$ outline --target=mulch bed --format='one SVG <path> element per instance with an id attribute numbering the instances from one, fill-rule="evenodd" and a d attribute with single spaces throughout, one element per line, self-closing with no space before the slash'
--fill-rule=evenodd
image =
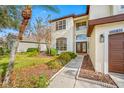
<path id="1" fill-rule="evenodd" d="M 14 71 L 12 76 L 14 77 L 11 77 L 12 82 L 11 83 L 13 87 L 33 87 L 33 83 L 36 83 L 34 81 L 36 80 L 32 80 L 34 75 L 37 80 L 41 74 L 45 74 L 49 80 L 59 69 L 53 69 L 47 68 L 49 67 L 45 64 L 41 64 L 41 65 L 34 66 L 26 68 L 15 70 L 17 71 Z"/>
<path id="2" fill-rule="evenodd" d="M 88 79 L 102 82 L 116 86 L 118 86 L 116 84 L 108 74 L 100 73 L 102 72 L 95 72 L 95 70 L 91 61 L 89 55 L 86 55 L 84 58 L 81 68 L 79 75 L 79 77 Z"/>

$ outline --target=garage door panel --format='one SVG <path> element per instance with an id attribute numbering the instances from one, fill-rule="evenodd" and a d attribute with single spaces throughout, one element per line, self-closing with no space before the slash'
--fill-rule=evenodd
<path id="1" fill-rule="evenodd" d="M 124 33 L 120 33 L 122 34 L 110 35 L 109 38 L 109 71 L 121 73 L 124 73 Z"/>
<path id="2" fill-rule="evenodd" d="M 110 47 L 111 45 L 112 49 L 123 49 L 124 47 L 124 41 L 119 40 L 121 41 L 117 40 L 115 41 L 111 41 L 110 43 Z"/>
<path id="3" fill-rule="evenodd" d="M 123 60 L 113 60 L 112 62 L 112 59 L 110 63 L 112 63 L 109 65 L 113 64 L 112 65 L 114 64 L 119 65 L 117 64 L 121 65 L 124 65 L 124 64 Z"/>
<path id="4" fill-rule="evenodd" d="M 123 51 L 112 51 L 110 57 L 111 58 L 112 57 L 111 61 L 112 60 L 124 60 L 124 55 Z"/>
<path id="5" fill-rule="evenodd" d="M 120 39 L 124 38 L 124 34 L 123 33 L 121 34 L 116 34 L 110 35 L 110 39 L 115 39 L 120 38 Z"/>
<path id="6" fill-rule="evenodd" d="M 123 72 L 124 74 L 124 65 L 120 64 L 111 64 L 109 65 L 110 69 L 109 67 L 110 71 L 117 72 L 121 72 L 122 73 Z"/>

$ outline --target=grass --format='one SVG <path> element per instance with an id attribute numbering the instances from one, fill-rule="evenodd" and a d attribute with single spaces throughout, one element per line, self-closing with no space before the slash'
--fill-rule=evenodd
<path id="1" fill-rule="evenodd" d="M 25 68 L 31 66 L 33 66 L 45 63 L 49 62 L 49 61 L 54 59 L 54 57 L 50 58 L 43 58 L 35 56 L 36 57 L 29 57 L 25 54 L 19 54 L 19 52 L 16 56 L 15 65 L 14 64 L 14 69 L 18 69 Z M 6 56 L 0 56 L 0 70 L 5 69 L 7 67 L 9 60 L 9 55 L 4 55 Z"/>

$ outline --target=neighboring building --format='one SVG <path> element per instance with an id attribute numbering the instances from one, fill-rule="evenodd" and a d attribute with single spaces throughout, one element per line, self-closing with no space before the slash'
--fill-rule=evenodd
<path id="1" fill-rule="evenodd" d="M 53 20 L 51 20 L 51 24 L 53 25 L 52 38 L 52 43 L 51 47 L 55 48 L 59 50 L 59 52 L 67 51 L 71 51 L 77 53 L 83 53 L 87 52 L 90 56 L 92 62 L 96 71 L 99 71 L 104 73 L 108 73 L 109 71 L 113 72 L 124 73 L 124 5 L 92 5 L 87 7 L 87 13 L 82 15 L 77 16 L 75 15 L 71 15 L 60 18 Z M 87 37 L 88 35 L 88 39 Z"/>
<path id="2" fill-rule="evenodd" d="M 90 6 L 89 15 L 88 27 L 88 31 L 87 33 L 89 37 L 88 42 L 89 47 L 88 54 L 89 54 L 96 71 L 98 71 L 106 73 L 113 72 L 124 73 L 124 5 L 113 5 L 115 6 L 107 5 L 103 5 L 97 6 L 99 5 L 92 5 L 94 6 Z"/>
<path id="3" fill-rule="evenodd" d="M 88 23 L 87 25 L 88 17 L 88 11 L 86 14 L 78 15 L 74 15 L 74 14 L 66 16 L 56 19 L 50 21 L 53 26 L 52 33 L 51 32 L 52 38 L 51 47 L 58 49 L 59 53 L 65 51 L 71 51 L 77 53 L 86 53 L 87 51 L 87 27 Z"/>
<path id="4" fill-rule="evenodd" d="M 18 49 L 17 47 L 17 52 L 26 52 L 28 48 L 38 48 L 38 43 L 36 39 L 36 36 L 32 34 L 28 35 L 30 36 L 26 36 L 26 35 L 22 38 L 24 39 L 20 41 L 19 44 Z M 6 38 L 5 36 L 5 40 L 4 38 L 5 42 L 7 42 L 8 47 L 10 50 L 11 46 L 11 42 L 12 40 L 16 40 L 17 39 L 17 35 L 11 34 L 9 34 Z M 42 40 L 40 44 L 40 51 L 46 51 L 46 44 L 44 40 Z M 1 46 L 0 45 L 0 47 L 1 47 Z"/>
<path id="5" fill-rule="evenodd" d="M 38 48 L 38 43 L 36 37 L 36 36 L 31 33 L 31 34 L 28 35 L 30 36 L 24 36 L 22 41 L 19 42 L 19 46 L 18 47 L 17 52 L 26 52 L 28 48 Z M 44 40 L 42 40 L 40 44 L 40 51 L 46 51 L 46 44 Z"/>

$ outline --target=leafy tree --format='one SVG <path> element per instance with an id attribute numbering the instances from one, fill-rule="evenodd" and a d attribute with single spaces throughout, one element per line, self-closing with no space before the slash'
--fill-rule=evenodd
<path id="1" fill-rule="evenodd" d="M 36 7 L 36 6 L 31 6 L 27 5 L 27 7 L 26 5 L 24 9 L 22 6 L 23 9 L 22 13 L 19 14 L 22 14 L 22 22 L 20 26 L 15 24 L 21 21 L 16 20 L 18 16 L 19 12 L 17 11 L 21 8 L 17 8 L 20 6 L 3 6 L 0 7 L 1 11 L 0 9 L 1 14 L 0 15 L 2 15 L 3 16 L 5 20 L 0 19 L 3 22 L 0 27 L 3 28 L 18 28 L 19 31 L 18 38 L 16 41 L 12 41 L 11 43 L 13 47 L 11 49 L 10 58 L 10 62 L 9 62 L 5 77 L 3 82 L 2 87 L 9 87 L 10 79 L 11 73 L 12 75 L 14 65 L 15 57 L 17 49 L 19 42 L 19 41 L 23 39 L 23 35 L 27 26 L 32 15 L 32 10 L 33 8 L 31 7 Z M 59 10 L 55 7 L 53 6 L 49 6 L 47 5 L 45 6 L 38 6 L 37 7 L 41 7 L 47 10 L 49 10 L 53 11 L 57 13 L 58 11 Z M 10 9 L 8 8 L 10 7 Z M 12 16 L 11 14 L 12 12 Z"/>

